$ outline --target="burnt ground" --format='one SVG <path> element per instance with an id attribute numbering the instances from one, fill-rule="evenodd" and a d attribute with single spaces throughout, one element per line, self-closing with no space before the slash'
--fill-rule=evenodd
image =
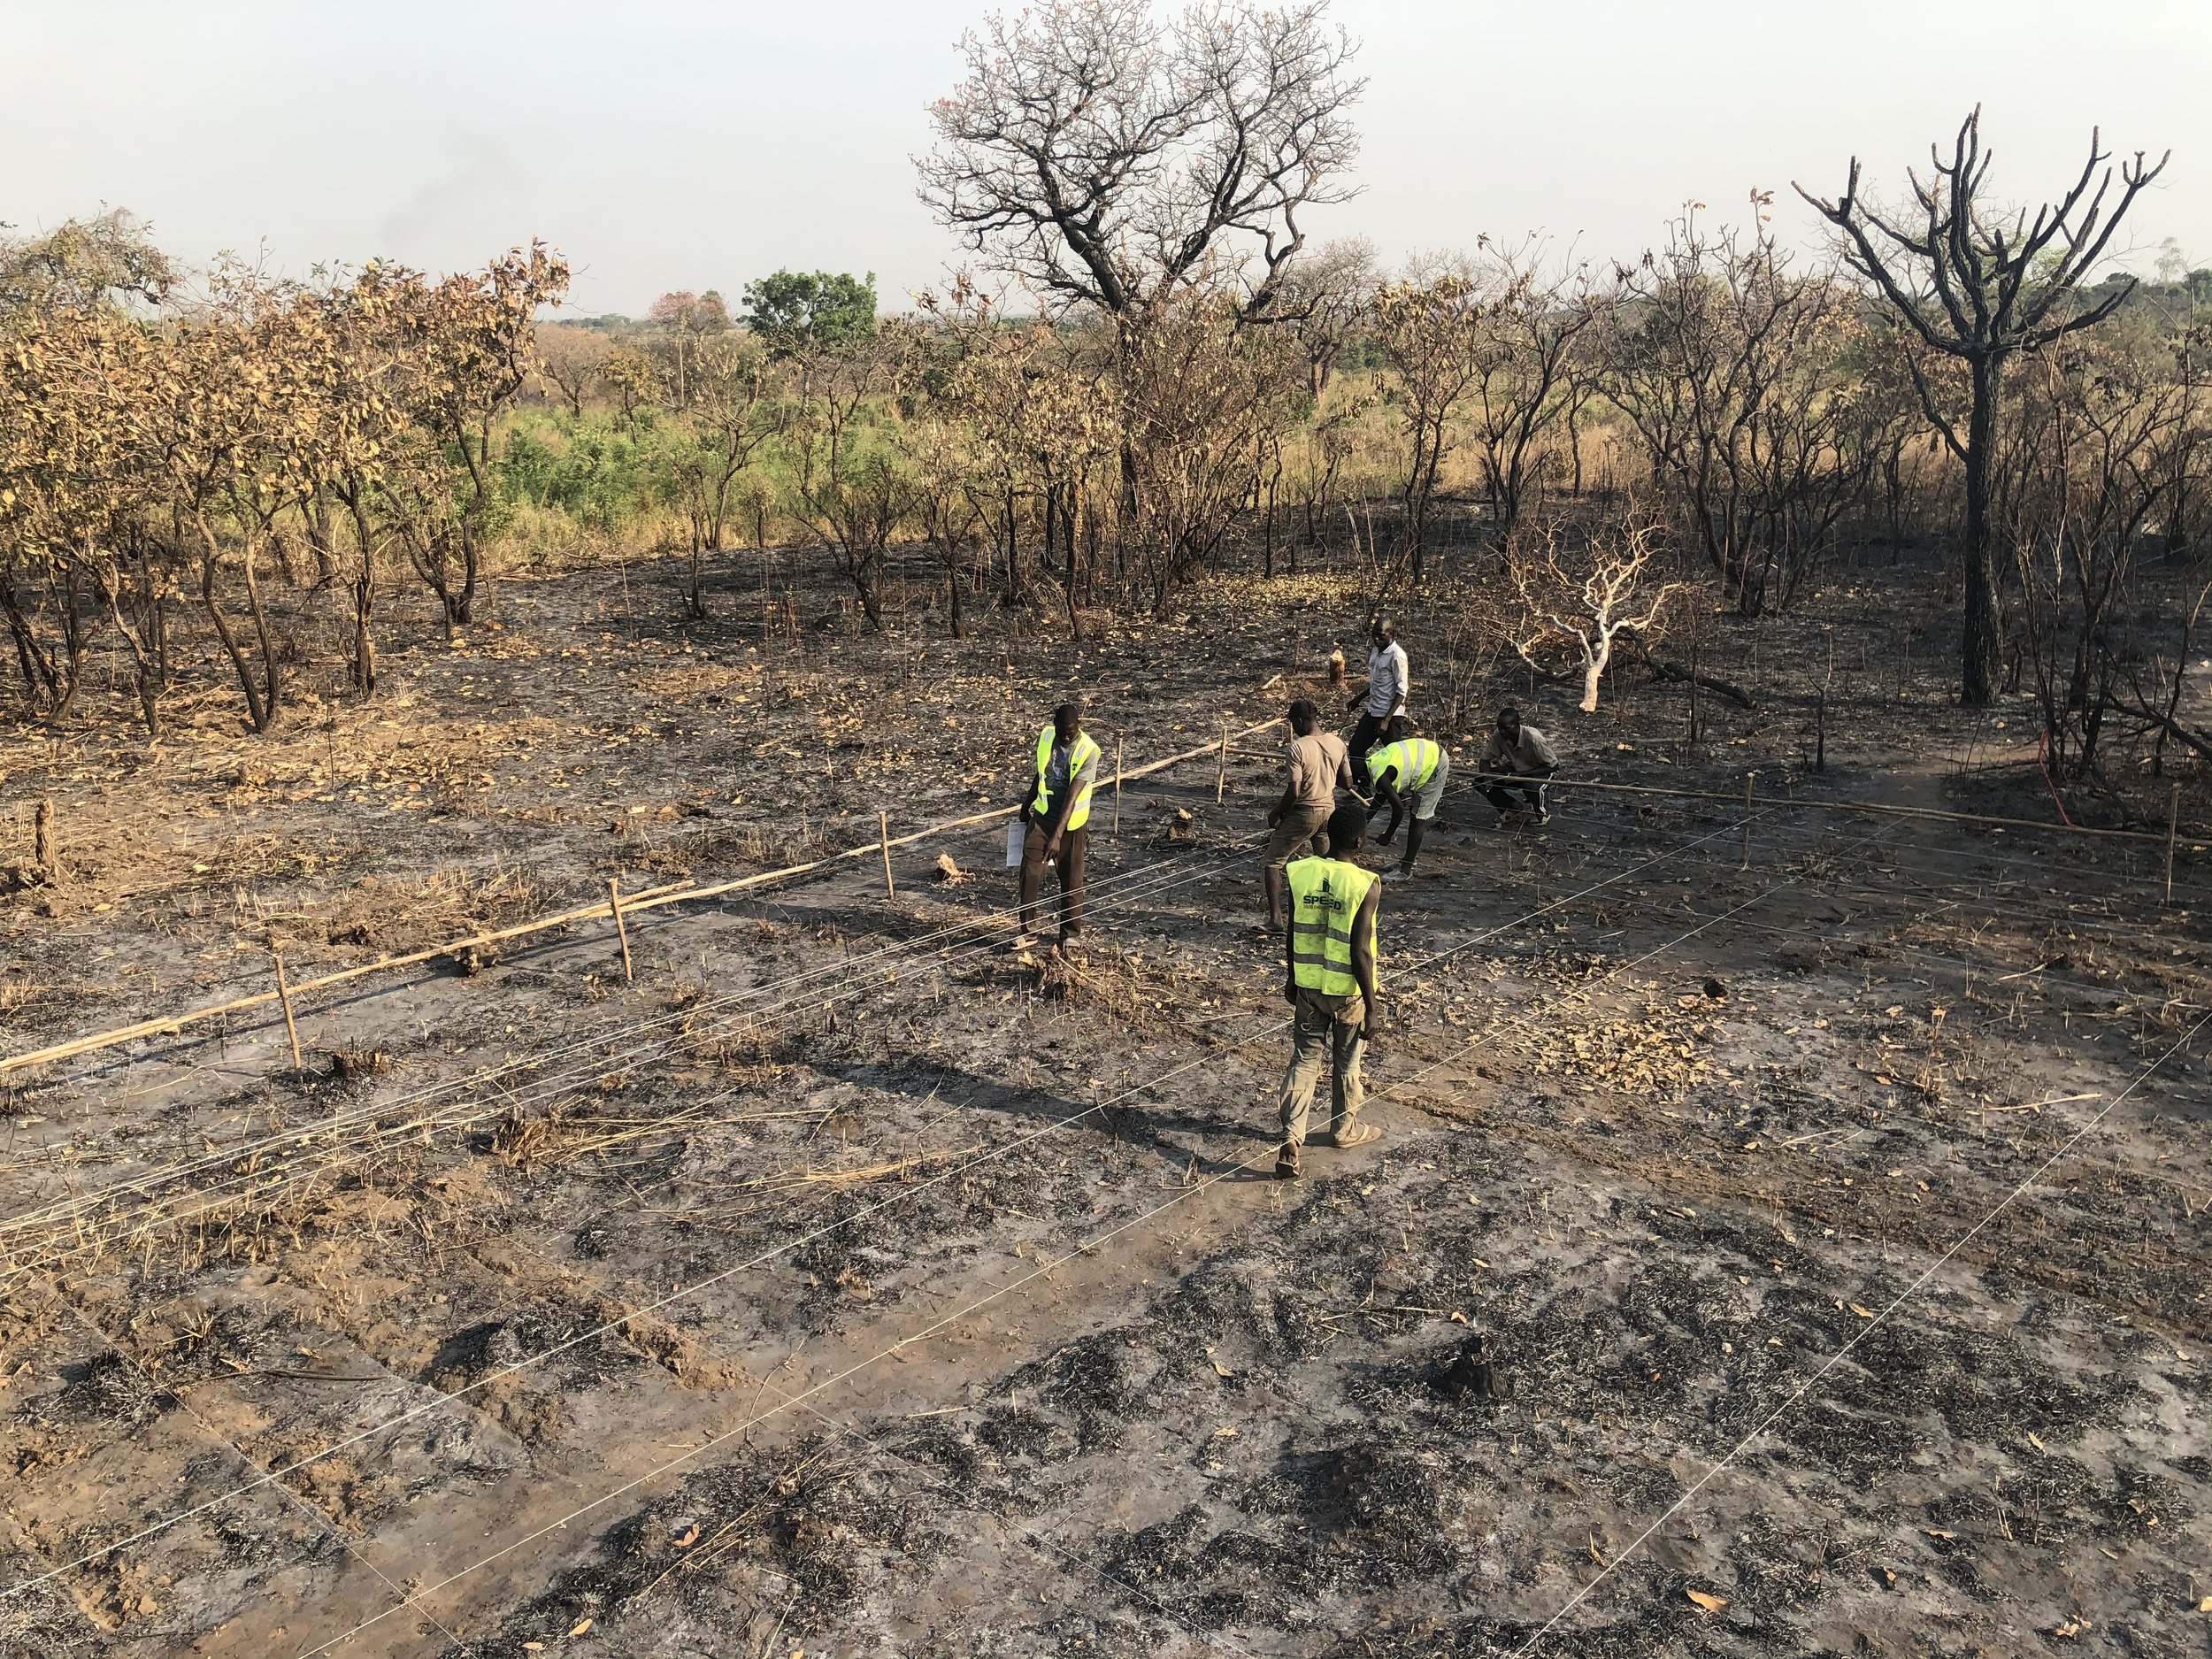
<path id="1" fill-rule="evenodd" d="M 1549 828 L 1504 831 L 1463 787 L 1385 918 L 1391 1020 L 1371 1072 L 1383 1141 L 1271 1180 L 1280 971 L 1251 926 L 1271 764 L 1259 752 L 1148 780 L 1094 845 L 1091 938 L 1072 962 L 1001 952 L 1011 884 L 988 825 L 902 852 L 892 899 L 864 866 L 632 919 L 633 985 L 603 921 L 482 961 L 362 980 L 301 1010 L 303 1068 L 265 1013 L 17 1077 L 0 1127 L 0 1434 L 8 1461 L 0 1652 L 30 1654 L 2203 1654 L 2212 1635 L 2207 1413 L 2207 872 L 2185 839 L 2170 905 L 2159 844 L 1829 810 L 1853 798 L 2054 818 L 2015 716 L 1963 716 L 1907 654 L 1925 597 L 1886 575 L 1727 649 L 1760 677 L 1757 712 L 1708 699 L 1692 746 L 1678 690 L 1623 681 L 1596 718 L 1538 686 L 1534 717 L 1566 739 L 1570 776 L 1732 795 L 1756 767 L 1763 804 L 1563 790 Z M 1273 712 L 1360 616 L 1348 581 L 1223 584 L 1178 622 L 1100 618 L 1081 649 L 1002 621 L 972 642 L 672 620 L 636 566 L 642 626 L 611 579 L 504 588 L 495 628 L 392 655 L 374 704 L 325 703 L 274 741 L 243 741 L 214 696 L 156 752 L 111 731 L 18 733 L 4 759 L 10 796 L 58 801 L 65 877 L 5 901 L 5 1040 L 11 1051 L 266 987 L 273 938 L 298 977 L 667 879 L 733 876 L 940 819 L 1007 799 L 1042 708 L 1075 685 L 1134 764 Z M 1827 771 L 1807 772 L 1816 680 L 1830 684 Z"/>

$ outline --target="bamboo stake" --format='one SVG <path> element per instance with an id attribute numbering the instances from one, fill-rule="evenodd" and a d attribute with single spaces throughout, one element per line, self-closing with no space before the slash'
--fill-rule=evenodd
<path id="1" fill-rule="evenodd" d="M 610 877 L 608 884 L 610 891 L 610 911 L 618 933 L 619 942 L 626 985 L 633 983 L 633 962 L 620 898 L 618 879 Z"/>
<path id="2" fill-rule="evenodd" d="M 894 897 L 895 893 L 890 858 L 887 823 L 887 810 L 879 810 L 879 847 L 883 880 L 887 899 Z"/>
<path id="3" fill-rule="evenodd" d="M 1121 812 L 1122 784 L 1124 767 L 1124 736 L 1118 732 L 1116 746 L 1116 770 L 1114 782 L 1112 833 L 1113 839 L 1118 840 Z"/>
<path id="4" fill-rule="evenodd" d="M 1754 798 L 1754 784 L 1757 774 L 1755 771 L 1747 772 L 1744 798 L 1746 816 L 1742 827 L 1742 867 L 1747 870 L 1749 864 L 1750 826 Z"/>
<path id="5" fill-rule="evenodd" d="M 35 856 L 40 871 L 49 884 L 58 883 L 59 877 L 59 867 L 54 833 L 55 806 L 51 797 L 43 797 L 37 803 L 34 828 Z"/>
<path id="6" fill-rule="evenodd" d="M 0 1058 L 0 1074 L 92 1052 L 140 1038 L 179 1034 L 184 1027 L 276 1002 L 275 992 L 250 995 L 165 1018 L 150 1019 L 35 1050 Z M 392 970 L 420 964 L 468 949 L 528 936 L 595 918 L 603 908 L 596 903 L 326 973 L 291 988 L 302 995 Z M 864 843 L 810 861 L 704 886 L 674 883 L 637 891 L 622 902 L 626 911 L 701 901 L 818 872 L 840 862 L 878 850 L 877 845 Z M 1015 817 L 1019 805 L 994 809 L 931 825 L 888 841 L 893 849 L 919 843 L 951 832 Z M 1128 778 L 1141 779 L 1216 752 L 1212 741 L 1130 769 Z M 1281 724 L 1279 718 L 1258 723 L 1236 734 L 1241 737 Z"/>
<path id="7" fill-rule="evenodd" d="M 295 1071 L 303 1071 L 303 1062 L 292 1001 L 286 979 L 281 947 L 271 946 L 274 961 L 277 984 Z"/>
<path id="8" fill-rule="evenodd" d="M 2170 812 L 2165 841 L 2165 903 L 2171 904 L 2173 896 L 2173 884 L 2178 814 L 2179 784 L 2170 785 Z"/>
<path id="9" fill-rule="evenodd" d="M 1217 777 L 1216 799 L 1217 805 L 1224 801 L 1225 789 L 1225 776 L 1230 739 L 1230 722 L 1225 718 L 1223 724 Z"/>

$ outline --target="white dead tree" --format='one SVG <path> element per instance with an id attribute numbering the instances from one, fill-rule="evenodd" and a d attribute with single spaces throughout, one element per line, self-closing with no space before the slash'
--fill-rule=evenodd
<path id="1" fill-rule="evenodd" d="M 1551 525 L 1513 559 L 1512 570 L 1520 611 L 1509 638 L 1519 657 L 1532 669 L 1546 672 L 1536 654 L 1547 645 L 1571 648 L 1579 658 L 1585 685 L 1579 709 L 1587 714 L 1598 709 L 1601 683 L 1620 635 L 1646 636 L 1655 630 L 1666 603 L 1685 585 L 1671 581 L 1648 588 L 1649 565 L 1655 552 L 1655 526 L 1631 521 L 1586 534 Z"/>

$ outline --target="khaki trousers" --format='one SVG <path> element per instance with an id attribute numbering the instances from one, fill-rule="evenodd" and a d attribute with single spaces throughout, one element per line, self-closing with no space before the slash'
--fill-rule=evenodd
<path id="1" fill-rule="evenodd" d="M 1340 1135 L 1351 1127 L 1364 1103 L 1361 1065 L 1365 1046 L 1360 1033 L 1364 1010 L 1361 995 L 1333 995 L 1300 987 L 1293 1022 L 1293 1056 L 1282 1084 L 1280 1110 L 1284 1143 L 1290 1148 L 1302 1147 L 1306 1139 L 1308 1120 L 1316 1091 L 1325 1069 L 1331 1079 L 1332 1097 L 1329 1132 Z"/>

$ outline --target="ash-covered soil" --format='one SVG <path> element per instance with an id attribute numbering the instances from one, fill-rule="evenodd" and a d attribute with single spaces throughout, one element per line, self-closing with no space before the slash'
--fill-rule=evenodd
<path id="1" fill-rule="evenodd" d="M 1012 888 L 993 824 L 901 852 L 891 898 L 870 865 L 632 919 L 633 985 L 603 921 L 483 960 L 357 982 L 300 1010 L 305 1066 L 264 1012 L 17 1079 L 0 1131 L 0 1435 L 8 1465 L 0 1653 L 1201 1654 L 2203 1654 L 2212 1633 L 2206 1415 L 2208 947 L 2186 833 L 2169 905 L 2160 844 L 1821 810 L 1839 797 L 2053 818 L 2032 757 L 1892 652 L 1900 595 L 1870 587 L 1763 635 L 1758 711 L 1706 698 L 1691 746 L 1679 689 L 1625 682 L 1586 719 L 1555 689 L 1424 661 L 1421 618 L 1406 622 L 1417 687 L 1457 686 L 1464 728 L 1507 695 L 1564 738 L 1571 776 L 1733 795 L 1755 767 L 1761 803 L 1561 790 L 1549 828 L 1504 831 L 1463 787 L 1384 918 L 1390 1018 L 1370 1080 L 1383 1141 L 1271 1180 L 1281 969 L 1254 924 L 1269 748 L 1150 779 L 1094 842 L 1092 931 L 1073 959 L 1002 952 Z M 12 746 L 8 785 L 64 804 L 65 880 L 5 901 L 12 1049 L 263 988 L 273 935 L 298 977 L 664 879 L 742 873 L 936 820 L 1008 800 L 1042 709 L 1075 687 L 1135 764 L 1275 713 L 1361 620 L 1351 584 L 1313 578 L 1209 592 L 1185 623 L 1104 619 L 1079 647 L 1018 626 L 967 642 L 621 625 L 613 585 L 507 588 L 498 630 L 396 657 L 388 695 L 256 744 L 208 725 L 149 754 L 111 733 Z M 1873 641 L 1827 668 L 1824 626 Z M 1828 770 L 1807 771 L 1824 680 Z"/>

